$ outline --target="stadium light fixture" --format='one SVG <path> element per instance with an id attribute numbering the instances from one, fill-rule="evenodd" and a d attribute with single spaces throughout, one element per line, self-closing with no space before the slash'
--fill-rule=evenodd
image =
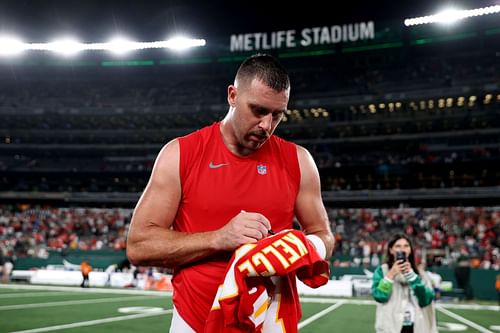
<path id="1" fill-rule="evenodd" d="M 67 38 L 58 40 L 48 43 L 24 43 L 19 39 L 8 36 L 0 36 L 0 56 L 9 56 L 16 55 L 24 51 L 49 51 L 65 55 L 73 55 L 81 51 L 110 51 L 117 54 L 123 54 L 133 50 L 156 49 L 162 49 L 183 50 L 194 47 L 201 47 L 206 45 L 206 39 L 195 39 L 183 37 L 176 37 L 168 40 L 148 42 L 140 42 L 132 41 L 122 37 L 113 38 L 110 42 L 100 43 L 81 43 L 72 38 Z"/>
<path id="2" fill-rule="evenodd" d="M 0 36 L 0 56 L 8 56 L 20 54 L 25 50 L 23 42 L 19 39 L 14 37 L 6 36 Z"/>
<path id="3" fill-rule="evenodd" d="M 116 37 L 109 42 L 107 43 L 99 43 L 99 45 L 94 45 L 96 48 L 96 50 L 105 50 L 110 51 L 115 54 L 124 54 L 136 49 L 136 42 L 133 42 L 125 38 L 120 37 Z"/>
<path id="4" fill-rule="evenodd" d="M 424 24 L 437 23 L 452 23 L 465 18 L 500 13 L 500 4 L 492 6 L 474 9 L 466 10 L 448 9 L 433 15 L 426 16 L 413 18 L 408 18 L 404 20 L 405 26 L 411 26 Z"/>
<path id="5" fill-rule="evenodd" d="M 62 38 L 64 39 L 57 40 L 53 42 L 43 45 L 45 46 L 39 45 L 43 48 L 48 51 L 52 51 L 65 56 L 69 56 L 74 55 L 79 52 L 85 49 L 85 47 L 83 44 L 72 38 Z"/>
<path id="6" fill-rule="evenodd" d="M 183 37 L 175 37 L 166 41 L 166 47 L 167 47 L 174 50 L 184 50 L 188 48 L 195 47 L 205 46 L 207 42 L 203 39 L 194 39 Z"/>

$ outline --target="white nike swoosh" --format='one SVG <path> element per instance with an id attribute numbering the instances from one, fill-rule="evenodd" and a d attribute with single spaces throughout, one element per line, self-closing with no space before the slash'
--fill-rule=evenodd
<path id="1" fill-rule="evenodd" d="M 210 162 L 209 164 L 209 168 L 214 169 L 229 165 L 228 163 L 213 164 L 213 162 Z"/>

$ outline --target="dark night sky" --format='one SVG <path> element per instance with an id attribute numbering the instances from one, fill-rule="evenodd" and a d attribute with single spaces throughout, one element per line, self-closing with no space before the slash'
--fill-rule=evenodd
<path id="1" fill-rule="evenodd" d="M 460 4 L 465 8 L 474 8 L 483 5 L 500 4 L 500 0 L 429 0 L 365 1 L 351 0 L 341 3 L 337 1 L 318 1 L 314 0 L 302 1 L 300 5 L 290 5 L 295 1 L 249 0 L 217 1 L 179 0 L 150 1 L 69 0 L 9 0 L 0 2 L 0 32 L 16 33 L 26 41 L 37 42 L 45 42 L 65 32 L 79 37 L 80 40 L 87 42 L 104 41 L 119 32 L 136 39 L 147 40 L 163 39 L 177 32 L 185 31 L 196 37 L 226 36 L 230 34 L 282 30 L 373 20 L 391 20 L 414 16 L 428 15 L 447 4 Z"/>

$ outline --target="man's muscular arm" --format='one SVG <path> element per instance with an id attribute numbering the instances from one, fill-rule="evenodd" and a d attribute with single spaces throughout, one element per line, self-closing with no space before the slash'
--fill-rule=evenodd
<path id="1" fill-rule="evenodd" d="M 240 245 L 258 240 L 266 236 L 270 225 L 269 221 L 260 214 L 243 212 L 238 214 L 219 230 L 196 233 L 184 233 L 173 230 L 172 226 L 179 207 L 182 193 L 179 169 L 180 153 L 178 140 L 175 139 L 164 146 L 157 158 L 149 181 L 134 211 L 127 240 L 127 255 L 130 261 L 135 265 L 173 267 L 202 258 L 221 250 L 233 250 Z"/>
<path id="2" fill-rule="evenodd" d="M 326 251 L 326 258 L 331 257 L 334 247 L 334 238 L 332 233 L 328 216 L 322 200 L 319 172 L 313 159 L 309 152 L 301 146 L 297 146 L 298 157 L 301 175 L 299 191 L 296 202 L 295 213 L 303 230 L 306 235 L 314 235 L 319 237 L 324 243 Z"/>

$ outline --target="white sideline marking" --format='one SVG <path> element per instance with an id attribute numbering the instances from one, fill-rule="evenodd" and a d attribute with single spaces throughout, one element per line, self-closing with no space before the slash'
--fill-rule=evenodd
<path id="1" fill-rule="evenodd" d="M 335 304 L 339 302 L 347 303 L 348 304 L 369 305 L 375 305 L 376 303 L 375 301 L 371 300 L 362 300 L 340 299 L 335 298 L 305 297 L 300 297 L 300 301 L 306 303 L 310 303 L 331 304 Z"/>
<path id="2" fill-rule="evenodd" d="M 52 296 L 57 295 L 55 296 L 64 295 L 74 295 L 74 292 L 40 292 L 38 293 L 10 293 L 0 294 L 0 298 L 12 298 L 31 297 L 48 296 Z"/>
<path id="3" fill-rule="evenodd" d="M 30 333 L 47 332 L 60 330 L 79 327 L 98 325 L 100 324 L 126 320 L 136 319 L 154 316 L 165 314 L 171 314 L 173 310 L 169 309 L 153 313 L 148 313 L 129 315 L 102 319 L 87 321 L 78 322 L 69 324 L 51 326 L 33 329 L 11 332 L 12 333 Z"/>
<path id="4" fill-rule="evenodd" d="M 301 297 L 300 301 L 304 303 L 311 303 L 332 304 L 343 300 L 346 304 L 365 305 L 376 305 L 377 303 L 373 300 L 367 300 L 345 299 L 331 298 L 309 297 Z M 500 311 L 500 306 L 496 305 L 467 304 L 443 303 L 439 302 L 435 305 L 438 307 L 450 309 L 480 310 Z"/>
<path id="5" fill-rule="evenodd" d="M 86 288 L 62 286 L 22 285 L 18 284 L 0 284 L 0 289 L 36 290 L 59 291 L 89 293 L 120 294 L 162 296 L 172 296 L 172 292 L 166 291 L 139 290 L 135 289 L 103 288 Z M 346 304 L 367 305 L 374 305 L 377 303 L 373 300 L 364 300 L 324 297 L 309 297 L 301 296 L 300 300 L 305 303 L 325 303 L 334 304 L 341 301 L 345 302 Z M 448 303 L 437 302 L 437 306 L 450 309 L 485 310 L 500 311 L 500 306 L 496 305 L 464 304 Z"/>
<path id="6" fill-rule="evenodd" d="M 457 304 L 449 303 L 451 304 L 445 303 L 438 303 L 437 307 L 438 306 L 443 307 L 449 309 L 455 309 L 476 310 L 485 310 L 500 311 L 500 306 L 496 305 L 490 305 L 470 304 Z"/>
<path id="7" fill-rule="evenodd" d="M 495 333 L 461 316 L 443 308 L 444 307 L 436 307 L 438 311 L 440 311 L 449 316 L 473 328 L 483 333 Z"/>
<path id="8" fill-rule="evenodd" d="M 322 317 L 332 311 L 346 303 L 344 301 L 340 301 L 337 303 L 332 305 L 325 309 L 302 321 L 298 324 L 298 329 L 300 329 L 308 325 L 318 319 Z"/>
<path id="9" fill-rule="evenodd" d="M 168 291 L 150 291 L 130 289 L 104 288 L 83 288 L 79 287 L 57 286 L 28 285 L 8 284 L 0 284 L 0 289 L 8 289 L 31 290 L 38 290 L 61 291 L 68 291 L 86 293 L 98 293 L 121 294 L 147 295 L 162 296 L 172 296 L 172 292 Z"/>
<path id="10" fill-rule="evenodd" d="M 150 299 L 150 296 L 128 296 L 126 297 L 116 297 L 112 298 L 96 299 L 65 301 L 50 302 L 40 303 L 22 304 L 12 305 L 0 306 L 0 311 L 5 310 L 19 310 L 31 308 L 37 308 L 59 306 L 72 305 L 87 304 L 104 303 L 122 301 L 127 300 Z"/>

